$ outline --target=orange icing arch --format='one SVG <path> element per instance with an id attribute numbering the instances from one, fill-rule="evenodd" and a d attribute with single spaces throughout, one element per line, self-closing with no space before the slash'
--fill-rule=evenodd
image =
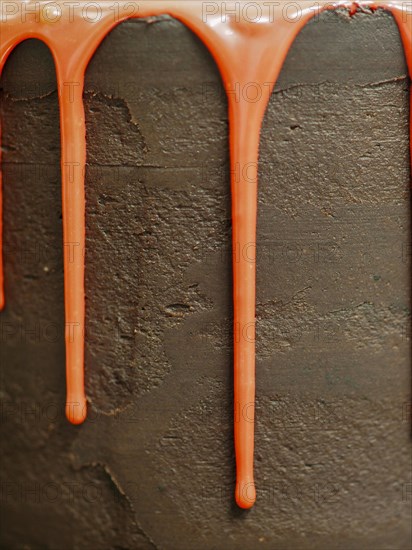
<path id="1" fill-rule="evenodd" d="M 82 423 L 86 417 L 86 400 L 84 388 L 84 335 L 85 313 L 84 279 L 85 219 L 84 171 L 86 156 L 85 118 L 82 97 L 85 71 L 92 56 L 104 37 L 118 24 L 127 19 L 169 14 L 189 27 L 207 46 L 219 67 L 228 98 L 230 139 L 233 245 L 234 323 L 234 385 L 235 419 L 234 431 L 237 475 L 235 495 L 237 504 L 243 508 L 251 508 L 256 498 L 253 474 L 254 423 L 249 410 L 254 410 L 255 394 L 255 265 L 242 251 L 256 241 L 257 193 L 257 169 L 260 128 L 270 95 L 290 47 L 298 33 L 309 20 L 323 10 L 344 7 L 354 12 L 357 7 L 384 8 L 392 13 L 399 27 L 406 55 L 410 76 L 412 76 L 412 4 L 401 0 L 351 2 L 343 1 L 329 2 L 325 1 L 269 2 L 263 0 L 228 2 L 193 0 L 123 0 L 98 2 L 51 0 L 4 1 L 0 2 L 0 75 L 9 54 L 17 44 L 29 38 L 41 39 L 51 50 L 56 68 L 60 110 L 65 309 L 66 371 L 67 387 L 66 416 L 74 424 Z M 251 102 L 241 94 L 234 93 L 236 89 L 244 90 L 251 83 L 266 91 L 259 101 Z M 3 269 L 0 256 L 0 308 L 4 306 Z M 0 186 L 0 248 L 2 235 L 1 218 L 1 190 Z"/>

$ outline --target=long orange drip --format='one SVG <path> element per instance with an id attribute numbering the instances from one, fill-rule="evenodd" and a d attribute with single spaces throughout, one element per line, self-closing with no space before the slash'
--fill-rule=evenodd
<path id="1" fill-rule="evenodd" d="M 235 424 L 234 428 L 237 474 L 235 497 L 238 506 L 250 509 L 256 498 L 253 471 L 255 382 L 255 259 L 251 253 L 256 247 L 257 187 L 257 172 L 260 128 L 270 95 L 292 42 L 309 19 L 325 9 L 348 7 L 353 13 L 358 5 L 374 9 L 380 7 L 390 10 L 398 23 L 406 54 L 410 74 L 412 77 L 412 10 L 410 4 L 399 0 L 352 2 L 345 1 L 329 2 L 324 0 L 313 2 L 270 3 L 265 1 L 209 2 L 198 0 L 153 0 L 92 3 L 83 0 L 73 3 L 63 1 L 31 0 L 27 2 L 1 2 L 0 22 L 0 74 L 9 54 L 16 45 L 27 38 L 37 38 L 45 42 L 52 52 L 56 67 L 60 109 L 63 230 L 64 248 L 66 368 L 67 388 L 66 415 L 74 425 L 83 422 L 86 417 L 86 401 L 84 389 L 84 340 L 85 312 L 84 289 L 85 209 L 84 172 L 86 153 L 85 123 L 82 96 L 85 70 L 94 52 L 111 29 L 125 19 L 168 14 L 180 20 L 199 36 L 211 52 L 220 69 L 229 104 L 233 244 L 234 312 L 234 388 Z M 0 261 L 0 307 L 4 305 L 3 268 Z"/>

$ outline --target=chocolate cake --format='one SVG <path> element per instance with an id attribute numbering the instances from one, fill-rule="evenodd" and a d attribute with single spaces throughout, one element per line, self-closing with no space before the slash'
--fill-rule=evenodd
<path id="1" fill-rule="evenodd" d="M 411 548 L 410 393 L 410 211 L 409 80 L 399 31 L 389 12 L 326 12 L 306 25 L 293 44 L 270 99 L 260 138 L 257 258 L 255 479 L 258 490 L 257 507 L 246 513 L 234 505 L 232 301 L 231 232 L 227 99 L 216 64 L 202 42 L 183 24 L 167 16 L 125 22 L 116 27 L 100 46 L 87 69 L 84 95 L 87 135 L 86 200 L 86 333 L 85 380 L 90 412 L 85 424 L 74 427 L 65 419 L 64 316 L 58 96 L 53 58 L 44 43 L 31 39 L 16 47 L 8 59 L 1 82 L 4 246 L 6 307 L 0 315 L 2 467 L 1 498 L 2 547 L 9 549 L 210 549 L 266 549 Z"/>

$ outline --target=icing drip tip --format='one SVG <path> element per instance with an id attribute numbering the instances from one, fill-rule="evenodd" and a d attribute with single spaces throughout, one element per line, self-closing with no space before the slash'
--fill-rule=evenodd
<path id="1" fill-rule="evenodd" d="M 83 423 L 86 418 L 87 414 L 87 403 L 85 397 L 81 399 L 67 399 L 66 406 L 65 410 L 67 419 L 73 424 L 76 425 Z"/>
<path id="2" fill-rule="evenodd" d="M 235 494 L 236 502 L 239 507 L 244 509 L 248 509 L 252 507 L 256 500 L 256 491 L 254 481 L 238 481 L 236 484 L 236 489 Z"/>

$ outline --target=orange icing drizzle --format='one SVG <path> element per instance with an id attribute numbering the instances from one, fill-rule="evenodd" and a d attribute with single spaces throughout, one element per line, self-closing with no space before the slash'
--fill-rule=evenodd
<path id="1" fill-rule="evenodd" d="M 253 473 L 254 425 L 250 410 L 254 411 L 255 393 L 255 264 L 242 252 L 256 240 L 257 196 L 257 169 L 260 128 L 270 95 L 291 44 L 304 25 L 323 10 L 344 7 L 355 13 L 357 7 L 384 8 L 390 11 L 398 24 L 406 55 L 410 76 L 412 76 L 412 4 L 399 0 L 351 2 L 344 1 L 328 2 L 324 1 L 270 2 L 264 0 L 228 2 L 192 0 L 123 0 L 98 2 L 51 0 L 4 1 L 0 5 L 0 74 L 10 53 L 17 44 L 29 38 L 41 39 L 51 50 L 56 68 L 60 111 L 65 310 L 66 370 L 67 387 L 66 416 L 74 424 L 82 423 L 86 417 L 86 398 L 84 388 L 84 350 L 85 298 L 84 294 L 85 204 L 84 178 L 86 155 L 85 117 L 82 97 L 85 71 L 91 58 L 103 39 L 116 25 L 127 19 L 167 14 L 181 21 L 199 37 L 211 52 L 220 70 L 227 96 L 229 109 L 233 241 L 234 327 L 234 385 L 235 419 L 234 431 L 237 474 L 235 495 L 237 504 L 243 508 L 251 508 L 256 498 Z M 257 102 L 249 101 L 246 95 L 235 90 L 246 90 L 251 85 L 266 91 Z M 0 308 L 4 307 L 3 269 L 0 256 Z M 2 202 L 0 185 L 0 248 L 2 235 L 1 212 Z"/>

